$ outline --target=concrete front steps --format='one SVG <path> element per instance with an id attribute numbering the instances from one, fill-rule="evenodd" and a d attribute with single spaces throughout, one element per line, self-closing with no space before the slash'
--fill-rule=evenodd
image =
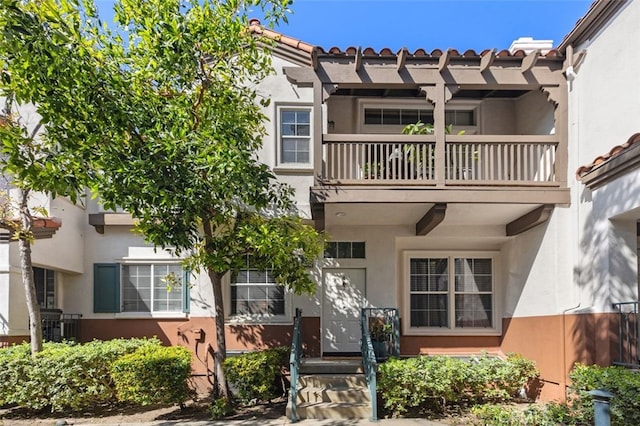
<path id="1" fill-rule="evenodd" d="M 370 396 L 360 359 L 351 360 L 335 360 L 303 359 L 301 366 L 297 394 L 297 411 L 299 419 L 362 419 L 371 418 L 371 403 Z M 291 418 L 291 400 L 289 400 L 286 410 L 287 417 Z"/>

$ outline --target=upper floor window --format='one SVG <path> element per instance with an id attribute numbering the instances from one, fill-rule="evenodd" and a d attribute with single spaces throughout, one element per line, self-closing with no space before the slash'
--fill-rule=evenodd
<path id="1" fill-rule="evenodd" d="M 279 110 L 279 164 L 298 164 L 307 165 L 311 163 L 311 110 L 307 108 L 281 107 Z"/>
<path id="2" fill-rule="evenodd" d="M 271 270 L 255 268 L 251 263 L 251 259 L 248 257 L 246 268 L 233 272 L 231 280 L 231 315 L 283 316 L 287 314 L 286 297 L 285 287 L 277 284 Z"/>
<path id="3" fill-rule="evenodd" d="M 36 291 L 37 299 L 39 306 L 44 309 L 51 309 L 56 307 L 55 296 L 55 271 L 37 267 L 33 267 L 34 282 Z"/>
<path id="4" fill-rule="evenodd" d="M 364 125 L 400 125 L 405 126 L 409 124 L 413 124 L 419 122 L 434 124 L 433 110 L 415 109 L 381 108 L 365 108 L 364 113 Z M 445 111 L 445 124 L 456 126 L 476 126 L 475 109 L 453 109 Z"/>
<path id="5" fill-rule="evenodd" d="M 472 253 L 462 255 L 443 253 L 408 254 L 407 261 L 407 284 L 409 328 L 414 331 L 423 330 L 427 332 L 473 332 L 492 331 L 496 329 L 495 294 L 495 256 L 482 253 Z"/>
<path id="6" fill-rule="evenodd" d="M 410 99 L 401 100 L 381 99 L 377 100 L 367 99 L 359 99 L 360 129 L 363 133 L 401 133 L 404 127 L 419 121 L 426 124 L 434 124 L 434 108 L 424 100 Z M 479 116 L 478 118 L 480 102 L 468 100 L 462 101 L 455 100 L 447 103 L 445 113 L 445 124 L 453 126 L 454 132 L 464 131 L 468 134 L 475 134 L 478 130 Z"/>
<path id="7" fill-rule="evenodd" d="M 417 123 L 419 121 L 426 123 L 433 123 L 433 111 L 431 110 L 410 108 L 365 108 L 364 113 L 364 125 L 405 125 Z"/>

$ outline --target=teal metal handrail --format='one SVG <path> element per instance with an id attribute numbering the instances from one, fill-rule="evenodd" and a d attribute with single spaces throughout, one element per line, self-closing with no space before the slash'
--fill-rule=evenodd
<path id="1" fill-rule="evenodd" d="M 295 313 L 291 348 L 290 359 L 290 385 L 291 411 L 290 418 L 291 422 L 298 422 L 299 420 L 297 409 L 298 378 L 302 354 L 301 335 L 302 326 L 301 321 L 302 309 L 296 308 Z"/>
<path id="2" fill-rule="evenodd" d="M 371 417 L 371 421 L 377 421 L 377 384 L 376 380 L 377 370 L 377 363 L 369 328 L 369 320 L 366 312 L 367 308 L 362 308 L 361 315 L 361 330 L 362 334 L 361 345 L 361 351 L 363 366 L 371 400 L 371 408 L 372 412 Z"/>

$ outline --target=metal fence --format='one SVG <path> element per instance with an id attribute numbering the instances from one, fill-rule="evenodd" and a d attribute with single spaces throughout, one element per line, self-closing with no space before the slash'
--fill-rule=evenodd
<path id="1" fill-rule="evenodd" d="M 80 335 L 80 322 L 81 314 L 73 314 L 63 313 L 62 310 L 56 309 L 41 309 L 41 315 L 43 339 L 46 341 L 59 342 L 66 340 L 78 340 Z"/>
<path id="2" fill-rule="evenodd" d="M 613 307 L 616 311 L 618 315 L 618 342 L 619 346 L 618 359 L 613 362 L 614 364 L 634 368 L 640 368 L 640 347 L 639 334 L 638 311 L 638 301 L 632 301 L 630 302 L 624 302 L 614 303 Z"/>

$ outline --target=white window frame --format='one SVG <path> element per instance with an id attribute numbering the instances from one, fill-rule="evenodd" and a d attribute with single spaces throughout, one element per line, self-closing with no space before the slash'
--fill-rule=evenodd
<path id="1" fill-rule="evenodd" d="M 236 324 L 288 324 L 292 322 L 292 308 L 291 293 L 288 289 L 284 288 L 284 314 L 280 315 L 266 314 L 231 314 L 232 308 L 232 294 L 231 287 L 235 285 L 232 281 L 232 272 L 230 272 L 226 275 L 227 285 L 223 286 L 224 292 L 223 297 L 225 301 L 225 317 L 227 323 Z M 258 270 L 255 268 L 249 268 L 249 270 Z M 261 283 L 258 285 L 266 285 Z M 251 284 L 243 284 L 247 285 Z"/>
<path id="2" fill-rule="evenodd" d="M 313 168 L 313 155 L 314 149 L 313 145 L 314 125 L 314 117 L 312 104 L 297 104 L 280 103 L 275 106 L 275 114 L 276 156 L 276 163 L 278 168 L 291 169 L 302 169 L 307 170 Z M 282 156 L 283 143 L 283 138 L 287 138 L 282 133 L 282 111 L 304 111 L 309 113 L 309 134 L 308 138 L 309 142 L 309 162 L 284 162 Z"/>
<path id="3" fill-rule="evenodd" d="M 434 106 L 425 99 L 406 99 L 402 100 L 392 99 L 372 99 L 360 98 L 358 101 L 358 119 L 359 133 L 374 134 L 401 134 L 405 125 L 368 125 L 364 123 L 365 117 L 365 109 L 371 108 L 408 109 L 418 109 L 433 110 Z M 474 100 L 453 100 L 447 102 L 445 110 L 467 111 L 471 110 L 475 110 L 475 120 L 476 124 L 473 126 L 454 126 L 452 134 L 457 134 L 461 131 L 468 135 L 479 134 L 481 118 L 480 116 L 481 110 L 480 105 L 482 101 Z"/>
<path id="4" fill-rule="evenodd" d="M 403 335 L 432 335 L 436 336 L 449 335 L 479 335 L 490 336 L 501 335 L 502 330 L 500 306 L 500 261 L 499 251 L 445 251 L 423 250 L 410 250 L 404 252 L 403 261 L 403 297 L 402 320 Z M 492 320 L 493 328 L 455 327 L 455 281 L 452 275 L 456 264 L 452 260 L 458 258 L 479 258 L 492 260 Z M 410 273 L 411 259 L 422 259 L 424 258 L 449 258 L 448 279 L 449 287 L 447 292 L 449 296 L 448 303 L 448 327 L 411 327 L 411 302 Z"/>
<path id="5" fill-rule="evenodd" d="M 178 317 L 186 317 L 187 315 L 184 311 L 184 300 L 181 286 L 177 290 L 180 294 L 180 309 L 173 311 L 160 311 L 154 310 L 154 290 L 153 285 L 154 265 L 177 265 L 181 268 L 180 280 L 183 281 L 185 271 L 181 261 L 160 259 L 154 259 L 152 260 L 143 260 L 127 261 L 120 264 L 120 312 L 115 315 L 118 317 L 169 317 L 173 318 Z M 124 268 L 133 266 L 151 266 L 151 290 L 150 299 L 151 307 L 149 311 L 125 311 L 124 306 L 124 292 L 125 288 L 124 279 Z"/>

